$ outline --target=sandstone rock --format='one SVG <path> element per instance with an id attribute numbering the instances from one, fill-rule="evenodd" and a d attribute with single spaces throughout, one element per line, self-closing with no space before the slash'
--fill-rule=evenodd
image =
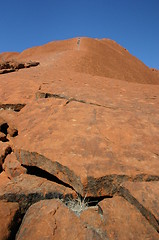
<path id="1" fill-rule="evenodd" d="M 12 153 L 6 157 L 5 160 L 4 165 L 3 163 L 3 168 L 8 177 L 11 179 L 27 172 L 27 169 L 21 166 L 21 163 L 20 165 L 19 160 L 18 162 L 14 153 Z"/>
<path id="2" fill-rule="evenodd" d="M 17 225 L 18 225 L 20 220 L 18 216 L 19 212 L 18 214 L 19 207 L 18 203 L 11 203 L 3 201 L 0 201 L 0 239 L 13 239 L 17 229 Z"/>
<path id="3" fill-rule="evenodd" d="M 87 228 L 77 216 L 59 201 L 55 200 L 44 200 L 46 201 L 41 201 L 31 206 L 27 212 L 24 218 L 21 226 L 18 233 L 17 232 L 16 240 L 33 239 L 38 240 L 42 239 L 46 240 L 55 239 L 61 239 L 65 240 L 69 239 L 73 240 L 78 239 L 80 240 L 85 239 L 92 239 L 100 240 L 102 239 L 99 234 L 92 229 Z"/>
<path id="4" fill-rule="evenodd" d="M 31 206 L 27 212 L 24 218 L 21 226 L 17 235 L 16 239 L 25 239 L 29 238 L 38 239 L 69 239 L 104 239 L 102 240 L 111 239 L 121 239 L 125 240 L 142 239 L 147 239 L 158 240 L 158 234 L 156 231 L 140 213 L 137 209 L 121 197 L 116 197 L 112 199 L 106 199 L 99 203 L 101 211 L 96 210 L 99 208 L 89 208 L 81 213 L 80 217 L 78 217 L 70 210 L 57 200 L 41 201 Z M 45 224 L 45 229 L 41 229 L 41 225 Z"/>
<path id="5" fill-rule="evenodd" d="M 14 137 L 18 135 L 18 131 L 15 127 L 11 126 L 10 125 L 7 131 L 8 133 L 11 137 Z"/>
<path id="6" fill-rule="evenodd" d="M 0 189 L 4 189 L 9 182 L 11 182 L 11 181 L 7 176 L 5 172 L 4 171 L 0 173 Z"/>
<path id="7" fill-rule="evenodd" d="M 67 71 L 85 73 L 95 76 L 101 76 L 124 80 L 125 81 L 129 81 L 141 83 L 150 83 L 158 84 L 158 79 L 148 67 L 132 55 L 121 46 L 114 41 L 107 39 L 102 39 L 80 38 L 80 47 L 77 43 L 79 38 L 77 38 L 67 40 L 51 42 L 42 46 L 26 50 L 19 54 L 17 58 L 18 61 L 23 61 L 24 59 L 27 61 L 30 59 L 34 59 L 38 61 L 46 66 L 52 64 L 54 68 L 59 70 L 64 69 L 67 73 Z M 80 51 L 76 52 L 80 49 Z"/>
<path id="8" fill-rule="evenodd" d="M 124 183 L 122 187 L 120 189 L 120 194 L 138 209 L 147 219 L 154 227 L 159 233 L 159 197 L 158 199 L 159 193 L 159 184 L 158 180 L 157 182 L 153 181 L 155 182 L 139 182 L 141 183 L 135 182 L 128 182 Z"/>
<path id="9" fill-rule="evenodd" d="M 4 133 L 0 132 L 0 141 L 5 142 L 7 141 L 6 135 Z"/>
<path id="10" fill-rule="evenodd" d="M 158 240 L 159 236 L 157 232 L 142 215 L 138 210 L 124 199 L 120 197 L 115 197 L 111 199 L 106 199 L 99 203 L 100 208 L 101 206 L 102 212 L 102 221 L 104 225 L 107 232 L 108 239 L 125 240 L 131 240 L 135 239 L 136 240 L 145 239 Z"/>
<path id="11" fill-rule="evenodd" d="M 8 154 L 9 154 L 13 151 L 12 150 L 9 144 L 8 143 L 4 143 L 0 141 L 0 172 L 2 169 L 2 165 L 4 161 L 4 160 Z"/>
<path id="12" fill-rule="evenodd" d="M 1 186 L 0 184 L 0 198 L 1 200 L 14 201 L 19 202 L 22 212 L 24 213 L 29 206 L 34 203 L 41 200 L 46 199 L 61 198 L 59 199 L 71 198 L 69 199 L 76 197 L 76 193 L 71 189 L 55 182 L 53 182 L 53 180 L 55 181 L 55 178 L 50 181 L 44 178 L 35 176 L 33 175 L 23 174 L 17 177 L 16 177 L 11 181 L 5 180 Z M 3 174 L 2 179 L 4 179 L 4 175 Z"/>
<path id="13" fill-rule="evenodd" d="M 34 67 L 39 65 L 41 63 L 37 62 L 29 62 L 25 63 L 24 67 L 25 65 L 25 69 L 26 68 Z"/>
<path id="14" fill-rule="evenodd" d="M 93 229 L 100 235 L 102 239 L 110 239 L 112 238 L 108 238 L 109 233 L 107 231 L 110 229 L 107 229 L 106 224 L 107 226 L 106 217 L 107 216 L 103 216 L 103 212 L 101 208 L 98 206 L 94 207 L 90 207 L 86 209 L 87 210 L 81 212 L 80 219 L 87 227 L 88 228 Z"/>
<path id="15" fill-rule="evenodd" d="M 2 60 L 8 62 L 4 69 L 0 71 L 14 71 L 14 73 L 0 75 L 0 120 L 0 132 L 5 135 L 10 144 L 0 141 L 0 169 L 5 160 L 12 159 L 6 156 L 13 151 L 20 164 L 12 160 L 6 161 L 5 170 L 8 174 L 16 175 L 14 163 L 27 169 L 27 174 L 23 174 L 11 180 L 8 179 L 4 170 L 0 175 L 0 199 L 19 202 L 23 214 L 30 205 L 40 200 L 56 198 L 66 199 L 77 193 L 88 200 L 98 199 L 97 202 L 106 197 L 120 193 L 124 198 L 115 198 L 102 201 L 103 207 L 86 208 L 78 218 L 81 225 L 94 232 L 94 239 L 111 239 L 114 233 L 120 239 L 131 238 L 126 229 L 135 237 L 134 233 L 136 229 L 140 239 L 152 238 L 156 239 L 156 232 L 158 225 L 157 199 L 158 195 L 157 184 L 159 180 L 158 164 L 159 156 L 159 126 L 158 122 L 159 110 L 159 91 L 157 86 L 159 82 L 158 72 L 151 70 L 122 47 L 113 41 L 106 39 L 101 40 L 84 38 L 79 39 L 75 38 L 70 40 L 53 42 L 45 45 L 26 50 L 21 53 L 10 53 L 2 54 Z M 129 183 L 136 184 L 141 183 L 139 191 L 145 196 L 143 200 L 139 193 L 135 192 L 135 187 L 127 187 Z M 36 64 L 40 61 L 40 65 L 36 68 L 29 67 Z M 107 220 L 109 214 L 108 225 L 102 222 Z M 22 67 L 26 68 L 21 71 L 15 71 Z M 156 182 L 156 187 L 148 183 Z M 130 209 L 132 216 L 126 215 Z M 115 205 L 116 213 L 112 212 Z M 104 216 L 104 210 L 109 212 Z M 116 221 L 115 215 L 120 216 Z M 123 236 L 120 232 L 123 227 Z M 151 195 L 153 203 L 149 200 Z M 149 196 L 146 191 L 152 193 Z M 156 191 L 156 198 L 153 196 Z M 15 61 L 11 61 L 14 57 Z"/>
<path id="16" fill-rule="evenodd" d="M 158 239 L 158 233 L 142 215 L 137 208 L 129 203 L 121 197 L 117 196 L 109 199 L 105 199 L 99 203 L 99 207 L 93 208 L 89 208 L 81 213 L 80 218 L 81 220 L 86 226 L 96 230 L 104 239 L 114 239 L 118 240 L 123 239 L 127 240 L 140 239 Z"/>
<path id="17" fill-rule="evenodd" d="M 2 137 L 2 133 L 6 135 L 8 134 L 12 137 L 14 137 L 18 135 L 18 131 L 13 124 L 14 123 L 8 123 L 7 121 L 0 117 L 0 132 Z M 18 111 L 18 106 L 8 105 L 4 106 L 3 104 L 0 104 L 0 108 L 6 109 L 13 108 L 14 108 L 14 111 Z M 19 107 L 20 109 L 20 106 Z"/>
<path id="18" fill-rule="evenodd" d="M 103 196 L 108 195 L 112 196 L 118 189 L 121 183 L 129 180 L 142 181 L 146 181 L 152 178 L 159 180 L 158 169 L 158 158 L 155 154 L 158 150 L 158 143 L 159 139 L 157 123 L 158 109 L 150 108 L 154 113 L 152 118 L 142 111 L 134 109 L 129 110 L 129 106 L 125 103 L 122 109 L 116 109 L 116 110 L 84 103 L 73 101 L 65 106 L 67 99 L 58 99 L 54 97 L 47 99 L 40 99 L 27 105 L 24 109 L 22 113 L 19 113 L 19 121 L 17 125 L 19 132 L 18 136 L 14 142 L 16 158 L 23 164 L 30 166 L 37 166 L 54 175 L 64 182 L 70 185 L 83 196 Z M 149 122 L 149 125 L 145 124 L 145 122 Z M 150 124 L 152 127 L 150 131 Z"/>

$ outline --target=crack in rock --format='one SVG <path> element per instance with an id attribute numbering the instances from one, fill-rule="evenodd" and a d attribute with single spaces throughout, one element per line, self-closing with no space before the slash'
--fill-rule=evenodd
<path id="1" fill-rule="evenodd" d="M 76 192 L 81 192 L 81 191 L 83 188 L 80 178 L 81 177 L 76 176 L 74 172 L 67 167 L 62 165 L 58 162 L 54 161 L 55 162 L 49 161 L 51 160 L 47 158 L 42 155 L 35 152 L 29 152 L 21 149 L 18 149 L 14 151 L 17 158 L 17 160 L 23 165 L 32 167 L 31 166 L 37 167 L 55 176 L 56 177 L 62 182 L 68 185 L 72 188 L 75 189 Z M 59 173 L 61 177 L 59 178 Z"/>
<path id="2" fill-rule="evenodd" d="M 23 217 L 24 217 L 24 214 L 21 214 L 21 210 L 19 209 L 18 208 L 17 212 L 16 212 L 14 217 L 9 227 L 10 231 L 10 236 L 9 234 L 8 240 L 12 240 L 15 239 L 17 233 L 21 225 Z"/>
<path id="3" fill-rule="evenodd" d="M 118 192 L 121 185 L 124 182 L 130 181 L 131 182 L 146 182 L 155 181 L 159 181 L 159 176 L 143 174 L 139 174 L 135 176 L 121 175 L 114 174 L 110 174 L 97 179 L 93 178 L 95 177 L 88 176 L 87 179 L 87 185 L 84 190 L 86 192 L 84 193 L 90 192 L 92 196 L 96 196 L 101 195 L 101 188 L 104 193 L 104 189 L 105 190 L 108 196 L 112 196 Z"/>
<path id="4" fill-rule="evenodd" d="M 0 64 L 0 74 L 4 74 L 17 71 L 20 69 L 28 68 L 37 66 L 41 63 L 37 62 L 32 62 L 32 61 L 24 63 L 22 62 L 18 62 L 14 60 L 10 61 L 5 61 L 1 63 Z"/>
<path id="5" fill-rule="evenodd" d="M 86 101 L 81 99 L 77 99 L 73 97 L 69 97 L 63 94 L 54 94 L 41 92 L 37 92 L 36 95 L 36 99 L 43 98 L 51 98 L 64 99 L 68 101 L 64 104 L 66 105 L 70 103 L 71 102 L 76 102 L 86 104 L 92 105 L 94 106 L 106 108 L 115 110 L 118 109 L 117 107 L 113 106 L 109 106 L 103 105 L 96 103 Z"/>
<path id="6" fill-rule="evenodd" d="M 16 112 L 22 111 L 20 110 L 26 106 L 26 104 L 0 104 L 0 110 L 3 110 L 1 109 L 6 110 L 12 110 Z"/>
<path id="7" fill-rule="evenodd" d="M 52 161 L 44 156 L 35 152 L 30 152 L 20 149 L 14 151 L 18 161 L 30 171 L 33 175 L 39 174 L 40 177 L 44 176 L 50 180 L 56 181 L 63 185 L 73 189 L 82 196 L 94 197 L 101 196 L 112 196 L 119 191 L 120 185 L 124 182 L 128 181 L 135 182 L 140 182 L 159 181 L 159 176 L 156 176 L 144 174 L 139 174 L 134 176 L 122 175 L 112 174 L 101 177 L 97 179 L 91 176 L 87 176 L 87 179 L 83 180 L 71 170 L 66 166 L 61 165 L 60 162 Z"/>
<path id="8" fill-rule="evenodd" d="M 40 167 L 32 166 L 22 165 L 24 164 L 21 165 L 27 169 L 27 174 L 37 176 L 48 180 L 59 184 L 72 189 L 73 190 L 74 190 L 73 187 L 57 178 L 57 177 L 44 170 L 39 168 Z"/>
<path id="9" fill-rule="evenodd" d="M 26 212 L 29 207 L 33 204 L 40 201 L 40 200 L 51 199 L 57 199 L 61 200 L 66 201 L 69 199 L 72 199 L 77 196 L 76 192 L 55 182 L 52 182 L 42 178 L 34 176 L 30 176 L 27 174 L 23 174 L 17 177 L 16 177 L 11 181 L 0 187 L 0 200 L 4 200 L 10 202 L 18 202 L 20 207 L 21 211 L 22 214 Z"/>
<path id="10" fill-rule="evenodd" d="M 55 236 L 55 233 L 57 229 L 57 224 L 56 217 L 55 216 L 59 208 L 59 206 L 57 206 L 57 207 L 53 213 L 52 217 L 53 215 L 55 219 L 54 218 L 55 222 L 54 220 L 55 226 L 53 230 L 53 236 Z"/>
<path id="11" fill-rule="evenodd" d="M 21 213 L 24 214 L 30 206 L 37 202 L 41 201 L 42 200 L 57 199 L 61 199 L 65 197 L 61 194 L 57 192 L 48 192 L 45 196 L 41 193 L 36 193 L 36 192 L 34 193 L 25 194 L 7 193 L 3 194 L 5 195 L 0 195 L 0 200 L 5 200 L 9 202 L 18 202 L 20 206 L 21 210 Z"/>
<path id="12" fill-rule="evenodd" d="M 137 208 L 140 212 L 148 221 L 155 229 L 158 233 L 159 231 L 159 223 L 158 221 L 153 214 L 140 203 L 136 198 L 132 196 L 128 189 L 124 188 L 126 187 L 121 186 L 119 190 L 119 195 L 123 197 L 130 203 Z"/>

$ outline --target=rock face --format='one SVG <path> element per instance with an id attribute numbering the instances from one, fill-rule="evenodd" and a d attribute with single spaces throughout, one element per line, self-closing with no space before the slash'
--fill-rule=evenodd
<path id="1" fill-rule="evenodd" d="M 0 201 L 0 239 L 14 239 L 11 237 L 14 237 L 13 234 L 16 229 L 16 224 L 18 225 L 19 222 L 18 213 L 19 208 L 18 203 L 11 203 L 3 201 Z"/>
<path id="2" fill-rule="evenodd" d="M 0 201 L 5 201 L 9 204 L 19 204 L 19 221 L 10 231 L 14 239 L 17 231 L 16 239 L 131 239 L 159 239 L 159 210 L 159 193 L 158 189 L 159 177 L 159 149 L 158 145 L 159 139 L 159 78 L 158 71 L 150 69 L 115 42 L 107 39 L 99 40 L 84 38 L 78 38 L 64 41 L 53 42 L 40 47 L 28 49 L 21 53 L 6 53 L 0 54 L 3 63 L 12 65 L 13 57 L 15 63 L 25 63 L 23 70 L 0 76 Z M 7 64 L 2 70 L 13 70 Z M 30 68 L 30 65 L 39 67 Z M 10 239 L 7 234 L 5 239 Z M 46 225 L 45 231 L 42 225 Z"/>
<path id="3" fill-rule="evenodd" d="M 123 184 L 120 189 L 120 192 L 123 197 L 131 203 L 136 206 L 136 207 L 146 218 L 154 227 L 159 233 L 159 224 L 158 226 L 159 218 L 159 211 L 158 213 L 159 201 L 158 197 L 159 187 L 158 182 L 154 182 L 156 181 L 152 182 L 148 182 L 148 183 L 143 182 L 137 183 L 133 183 L 127 182 Z"/>

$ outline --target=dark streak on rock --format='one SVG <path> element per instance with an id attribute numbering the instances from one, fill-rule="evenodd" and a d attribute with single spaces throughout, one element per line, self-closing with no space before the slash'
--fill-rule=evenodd
<path id="1" fill-rule="evenodd" d="M 123 197 L 130 203 L 137 208 L 140 212 L 148 221 L 155 229 L 158 233 L 159 231 L 159 223 L 158 221 L 152 213 L 147 209 L 139 202 L 138 201 L 137 199 L 133 197 L 129 191 L 129 190 L 122 186 L 121 186 L 119 190 L 119 195 Z"/>
<path id="2" fill-rule="evenodd" d="M 54 162 L 44 156 L 39 154 L 35 152 L 30 152 L 20 149 L 15 151 L 16 156 L 20 163 L 28 169 L 28 173 L 42 177 L 46 178 L 49 180 L 54 181 L 67 187 L 71 188 L 81 195 L 81 196 L 96 197 L 108 196 L 111 197 L 118 192 L 121 184 L 126 181 L 137 182 L 155 181 L 159 181 L 159 176 L 148 175 L 144 174 L 133 176 L 111 174 L 113 175 L 107 175 L 100 178 L 96 179 L 90 176 L 87 176 L 87 181 L 86 185 L 83 185 L 79 176 L 76 176 L 74 172 L 67 167 L 62 165 L 58 162 L 54 161 Z"/>
<path id="3" fill-rule="evenodd" d="M 17 233 L 21 224 L 22 220 L 24 216 L 24 214 L 21 214 L 20 208 L 15 214 L 15 215 L 9 227 L 10 233 L 9 238 L 8 236 L 8 240 L 12 240 L 15 239 Z"/>
<path id="4" fill-rule="evenodd" d="M 85 193 L 90 192 L 92 196 L 101 196 L 101 191 L 102 189 L 102 193 L 105 189 L 105 194 L 107 194 L 107 196 L 112 196 L 118 192 L 122 183 L 127 181 L 134 182 L 146 182 L 155 181 L 159 181 L 159 176 L 156 176 L 144 174 L 140 174 L 135 176 L 121 175 L 111 174 L 113 175 L 109 175 L 101 177 L 102 178 L 94 179 L 93 177 L 89 176 L 88 177 L 87 187 L 84 189 Z"/>
<path id="5" fill-rule="evenodd" d="M 0 63 L 0 74 L 4 74 L 17 71 L 21 69 L 33 67 L 37 66 L 41 63 L 37 62 L 32 62 L 32 61 L 25 63 L 19 63 L 15 61 L 7 61 L 3 63 Z"/>
<path id="6" fill-rule="evenodd" d="M 85 190 L 86 192 L 88 191 L 90 192 L 92 196 L 101 196 L 101 192 L 103 192 L 103 190 L 108 197 L 113 196 L 118 190 L 121 183 L 125 181 L 129 181 L 130 179 L 130 177 L 125 175 L 117 175 L 113 174 L 111 175 L 103 176 L 103 177 L 96 179 L 90 176 L 88 176 L 88 181 L 87 186 Z"/>
<path id="7" fill-rule="evenodd" d="M 4 74 L 14 72 L 17 70 L 15 69 L 2 69 L 1 71 L 0 69 L 0 74 Z"/>
<path id="8" fill-rule="evenodd" d="M 57 183 L 73 190 L 75 190 L 70 185 L 62 181 L 55 176 L 44 170 L 39 168 L 40 167 L 35 166 L 31 166 L 23 165 L 23 164 L 21 165 L 27 169 L 27 174 L 33 175 L 36 176 L 47 179 L 47 180 Z"/>
<path id="9" fill-rule="evenodd" d="M 5 200 L 9 202 L 18 202 L 21 210 L 21 214 L 24 214 L 31 205 L 41 200 L 50 199 L 59 199 L 63 198 L 63 195 L 57 192 L 51 192 L 46 194 L 34 192 L 34 193 L 25 194 L 23 193 L 24 194 L 9 193 L 11 194 L 7 193 L 5 194 L 0 196 L 0 200 Z"/>
<path id="10" fill-rule="evenodd" d="M 111 106 L 102 105 L 97 103 L 89 102 L 84 100 L 78 99 L 71 97 L 65 96 L 67 95 L 59 94 L 53 94 L 49 93 L 37 92 L 36 95 L 36 99 L 41 98 L 51 98 L 64 99 L 68 101 L 64 104 L 66 105 L 70 103 L 71 102 L 76 102 L 86 104 L 95 106 L 100 107 L 102 107 L 115 110 L 116 108 L 117 110 L 117 107 Z"/>
<path id="11" fill-rule="evenodd" d="M 56 179 L 59 179 L 58 181 L 64 182 L 62 183 L 65 184 L 76 191 L 81 193 L 83 186 L 82 186 L 80 178 L 73 173 L 75 172 L 72 171 L 67 167 L 60 164 L 59 162 L 55 161 L 54 162 L 50 160 L 44 156 L 35 152 L 30 152 L 20 149 L 19 150 L 15 150 L 15 154 L 17 158 L 17 159 L 22 165 L 33 167 L 33 166 L 45 171 L 46 172 L 56 177 Z M 60 178 L 58 176 L 60 173 Z"/>
<path id="12" fill-rule="evenodd" d="M 16 112 L 18 112 L 24 107 L 25 107 L 26 104 L 0 104 L 0 111 L 1 109 L 8 110 L 12 110 Z"/>

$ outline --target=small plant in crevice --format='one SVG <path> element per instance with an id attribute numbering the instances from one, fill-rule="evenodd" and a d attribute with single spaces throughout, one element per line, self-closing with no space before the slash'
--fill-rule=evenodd
<path id="1" fill-rule="evenodd" d="M 80 215 L 81 212 L 87 209 L 88 209 L 88 204 L 86 200 L 86 195 L 84 198 L 80 195 L 78 195 L 78 198 L 74 199 L 69 199 L 65 201 L 66 206 L 78 215 Z"/>
<path id="2" fill-rule="evenodd" d="M 86 194 L 83 198 L 80 194 L 77 195 L 79 196 L 75 199 L 68 198 L 64 200 L 62 200 L 68 208 L 72 210 L 75 214 L 79 216 L 81 213 L 82 212 L 86 210 L 90 207 L 98 206 L 97 205 L 99 201 L 98 200 L 94 200 L 88 197 L 88 199 Z"/>

